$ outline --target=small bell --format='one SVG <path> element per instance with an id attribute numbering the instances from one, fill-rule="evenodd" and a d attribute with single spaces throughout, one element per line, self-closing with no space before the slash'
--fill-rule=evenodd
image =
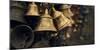
<path id="1" fill-rule="evenodd" d="M 64 16 L 69 17 L 73 16 L 74 15 L 71 10 L 70 7 L 71 9 L 71 5 L 62 5 L 61 8 L 62 13 L 63 11 Z"/>
<path id="2" fill-rule="evenodd" d="M 33 2 L 33 4 L 32 2 L 29 6 L 29 10 L 27 14 L 25 15 L 30 16 L 39 16 L 38 6 Z"/>

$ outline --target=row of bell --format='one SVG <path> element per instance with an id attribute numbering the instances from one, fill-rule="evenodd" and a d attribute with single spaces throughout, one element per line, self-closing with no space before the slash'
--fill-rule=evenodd
<path id="1" fill-rule="evenodd" d="M 35 28 L 36 27 L 34 31 L 36 32 L 45 31 L 56 32 L 65 28 L 66 27 L 71 27 L 72 25 L 73 23 L 74 25 L 74 22 L 71 18 L 71 16 L 75 15 L 71 12 L 70 8 L 72 7 L 69 5 L 62 5 L 61 7 L 61 11 L 57 11 L 54 7 L 52 8 L 53 12 L 53 13 L 52 17 L 50 14 L 49 16 L 48 9 L 45 9 L 44 14 L 40 15 L 39 12 L 38 8 L 39 8 L 35 3 L 31 3 L 30 5 L 29 3 L 29 8 L 27 14 L 25 16 L 30 17 L 40 17 L 39 23 L 38 21 L 36 26 L 35 24 Z M 14 21 L 22 23 L 26 23 L 26 22 L 23 16 L 24 16 L 25 7 L 24 9 L 23 3 L 22 5 L 20 2 L 20 4 L 17 2 L 15 2 L 11 4 L 11 14 L 10 12 L 11 16 L 10 18 L 12 22 L 13 21 Z M 25 44 L 18 45 L 20 44 L 16 45 L 16 44 L 20 42 L 18 42 L 14 41 L 16 40 L 12 41 L 17 43 L 12 45 L 16 47 L 17 46 L 19 46 L 16 48 L 20 48 L 22 45 L 22 48 L 25 47 L 29 47 L 32 43 L 34 36 L 32 35 L 31 37 L 31 34 L 34 34 L 32 32 L 32 28 L 28 27 L 30 26 L 24 26 L 26 25 L 22 26 L 22 25 L 19 27 L 18 27 L 14 27 L 16 28 L 15 30 L 14 28 L 15 31 L 12 33 L 13 35 L 11 36 L 16 36 L 13 34 L 14 33 L 16 34 L 20 31 L 17 30 L 17 32 L 15 32 L 16 30 L 17 28 L 19 29 L 21 27 L 22 27 L 23 27 L 22 31 L 23 29 L 27 30 L 27 29 L 31 30 L 31 31 L 27 31 L 32 33 L 30 33 L 29 34 L 31 38 L 30 39 L 32 40 L 28 41 L 29 43 L 29 45 L 27 46 L 25 46 Z M 32 24 L 34 24 L 33 22 Z M 28 28 L 26 29 L 24 28 Z M 21 38 L 20 40 L 22 40 Z"/>
<path id="2" fill-rule="evenodd" d="M 57 28 L 58 28 L 58 30 L 60 30 L 63 29 L 64 27 L 67 27 L 65 25 L 67 25 L 68 26 L 69 25 L 70 26 L 71 23 L 73 23 L 73 20 L 71 20 L 71 16 L 73 16 L 73 13 L 71 12 L 70 7 L 69 5 L 62 5 L 62 9 L 61 8 L 62 12 L 59 11 L 53 10 L 54 11 L 54 17 L 53 18 L 55 18 L 54 20 L 56 21 L 57 24 L 58 25 Z M 15 3 L 11 5 L 11 13 L 10 14 L 11 14 L 11 18 L 10 18 L 12 20 L 18 21 L 23 23 L 27 22 L 23 19 L 24 17 L 23 16 L 24 15 L 24 8 L 23 5 L 17 3 L 16 4 Z M 43 27 L 45 27 L 45 30 L 51 29 L 50 30 L 55 30 L 52 22 L 52 19 L 51 19 L 52 17 L 47 12 L 45 12 L 45 14 L 40 17 L 43 18 L 43 19 L 41 19 L 42 21 L 40 21 L 41 23 L 40 23 L 42 26 L 39 26 L 39 27 L 42 27 L 42 28 L 39 29 L 42 29 L 43 28 L 44 29 Z M 40 16 L 40 14 L 39 14 L 38 6 L 35 3 L 32 3 L 29 5 L 29 10 L 28 10 L 28 13 L 26 14 L 26 16 Z M 51 26 L 49 26 L 49 28 L 47 28 L 48 26 L 46 27 L 46 24 L 45 23 L 48 23 L 48 25 L 51 25 Z M 46 16 L 51 18 L 46 18 L 46 19 L 44 19 L 44 17 L 43 16 Z M 49 11 L 47 9 L 45 11 Z M 49 22 L 45 22 L 45 20 Z M 49 21 L 48 19 L 50 19 Z M 42 23 L 44 23 L 44 25 Z M 56 17 L 58 17 L 56 18 Z M 47 20 L 46 19 L 47 19 Z"/>
<path id="3" fill-rule="evenodd" d="M 58 33 L 57 32 L 62 30 L 66 28 L 67 27 L 72 27 L 72 24 L 74 24 L 74 22 L 71 17 L 72 15 L 73 17 L 73 14 L 70 9 L 72 7 L 69 5 L 62 5 L 61 10 L 62 11 L 57 11 L 53 6 L 52 9 L 53 14 L 51 16 L 49 13 L 48 9 L 46 8 L 44 12 L 44 14 L 39 15 L 38 6 L 37 7 L 35 3 L 31 3 L 33 4 L 30 4 L 30 8 L 28 12 L 27 11 L 27 16 L 35 17 L 36 16 L 40 17 L 40 20 L 36 27 L 37 28 L 33 31 L 36 32 L 45 32 L 43 33 L 48 34 L 48 31 L 49 33 L 50 35 L 57 36 Z M 53 32 L 53 34 L 50 33 L 51 32 Z M 63 32 L 62 34 L 64 34 Z M 50 39 L 49 37 L 48 39 Z M 33 5 L 34 5 L 34 6 L 33 7 Z M 37 14 L 38 14 L 38 15 L 37 16 Z M 66 14 L 67 14 L 67 15 L 66 16 Z"/>
<path id="4" fill-rule="evenodd" d="M 32 3 L 28 6 L 30 6 L 29 10 L 26 15 L 29 16 L 34 16 L 32 17 L 37 16 L 39 16 L 41 17 L 40 22 L 39 22 L 37 27 L 35 31 L 54 31 L 60 30 L 68 26 L 71 26 L 74 22 L 71 18 L 72 15 L 73 17 L 73 14 L 70 9 L 70 6 L 68 5 L 62 5 L 62 12 L 58 11 L 53 8 L 53 17 L 50 16 L 48 12 L 48 9 L 45 9 L 45 13 L 40 16 L 39 13 L 38 8 L 38 6 L 34 3 Z M 55 24 L 56 23 L 57 26 L 54 26 Z M 67 15 L 66 16 L 66 14 L 67 14 Z M 53 22 L 53 20 L 54 20 L 54 21 Z M 54 22 L 55 20 L 55 23 Z M 56 27 L 56 28 L 55 29 L 55 27 Z M 57 27 L 57 30 L 56 29 Z"/>
<path id="5" fill-rule="evenodd" d="M 50 17 L 52 16 L 50 15 L 49 16 L 48 9 L 45 9 L 44 14 L 40 15 L 39 12 L 38 7 L 34 2 L 30 4 L 29 3 L 29 7 L 28 11 L 25 16 L 28 17 L 40 17 L 39 23 L 38 21 L 37 24 L 35 27 L 36 27 L 34 31 L 37 32 L 45 31 L 49 32 L 47 31 L 53 32 L 57 32 L 58 30 L 62 30 L 64 28 L 68 26 L 70 26 L 75 22 L 72 21 L 70 16 L 74 15 L 73 14 L 70 9 L 70 6 L 66 5 L 62 5 L 62 9 L 63 7 L 62 12 L 55 10 L 55 8 L 53 8 L 53 15 L 51 15 L 54 17 Z M 16 48 L 21 48 L 28 47 L 32 44 L 33 40 L 34 37 L 32 31 L 33 33 L 32 28 L 28 27 L 30 26 L 22 25 L 18 25 L 20 26 L 16 26 L 14 30 L 13 28 L 13 32 L 12 30 L 11 35 L 13 38 L 12 39 L 13 41 L 12 42 L 13 44 L 12 45 Z M 25 9 L 23 5 L 24 4 L 20 4 L 17 2 L 12 2 L 11 8 L 11 12 L 10 15 L 11 13 L 10 20 L 15 22 L 16 20 L 16 22 L 21 23 L 27 24 L 27 23 L 24 18 L 24 15 Z M 27 28 L 26 31 L 27 29 L 29 30 L 25 32 L 25 33 L 27 32 L 32 32 L 28 34 L 30 35 L 26 35 L 31 37 L 28 39 L 31 39 L 27 42 L 25 42 L 30 44 L 28 46 L 23 43 L 21 43 L 20 42 L 23 40 L 24 41 L 23 39 L 17 38 L 16 39 L 16 40 L 15 39 L 13 39 L 14 37 L 15 35 L 19 33 L 19 31 L 21 30 L 22 30 L 22 34 L 23 33 L 24 33 L 23 31 L 25 30 L 25 28 Z M 17 40 L 19 40 L 18 39 L 21 41 L 17 42 L 19 41 L 15 41 Z M 69 15 L 65 15 L 68 13 L 69 13 Z M 19 43 L 20 43 L 21 44 L 17 44 Z M 33 22 L 32 24 L 34 24 Z M 16 29 L 20 29 L 18 30 Z M 21 35 L 21 31 L 20 33 Z M 19 35 L 18 36 L 19 38 Z M 26 39 L 27 41 L 27 38 Z M 22 29 L 21 28 L 20 30 L 21 27 Z"/>
<path id="6" fill-rule="evenodd" d="M 39 24 L 40 26 L 39 25 L 37 30 L 39 29 L 40 30 L 40 29 L 42 30 L 43 29 L 43 30 L 48 30 L 49 28 L 50 30 L 54 30 L 55 31 L 54 27 L 55 28 L 53 25 L 55 24 L 56 25 L 57 30 L 60 30 L 66 27 L 66 26 L 71 26 L 75 22 L 71 19 L 71 16 L 75 15 L 71 12 L 70 8 L 72 7 L 70 5 L 63 5 L 61 6 L 61 12 L 60 11 L 55 10 L 55 8 L 53 8 L 53 17 L 50 16 L 46 11 L 49 11 L 47 9 L 45 9 L 45 12 L 44 15 L 42 15 L 42 16 L 39 14 L 38 6 L 34 3 L 29 4 L 29 8 L 27 13 L 26 16 L 33 16 L 34 17 L 34 16 L 37 16 L 38 17 L 38 16 L 41 16 L 40 18 L 42 19 L 40 21 Z M 24 17 L 23 17 L 25 13 L 24 12 L 26 10 L 24 9 L 24 5 L 23 5 L 21 3 L 20 4 L 16 2 L 12 2 L 12 4 L 11 4 L 11 13 L 10 13 L 11 14 L 11 17 L 10 17 L 11 21 L 17 21 L 17 22 L 26 23 L 26 21 L 25 21 Z M 46 16 L 51 18 L 46 18 L 46 19 L 43 16 Z M 56 22 L 53 24 L 52 18 L 54 20 L 54 22 Z M 46 25 L 45 23 L 48 23 L 48 25 Z M 45 22 L 45 20 L 49 22 Z M 49 27 L 48 25 L 50 25 Z M 42 24 L 42 23 L 44 23 Z M 56 23 L 56 24 L 55 23 Z M 39 28 L 40 27 L 40 28 Z M 41 27 L 42 27 L 42 28 Z M 43 28 L 44 27 L 44 28 Z"/>

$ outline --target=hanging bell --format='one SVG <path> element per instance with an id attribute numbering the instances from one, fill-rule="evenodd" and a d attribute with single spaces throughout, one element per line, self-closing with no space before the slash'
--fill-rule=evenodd
<path id="1" fill-rule="evenodd" d="M 39 16 L 38 6 L 33 2 L 29 5 L 29 9 L 27 14 L 25 15 L 30 16 Z"/>
<path id="2" fill-rule="evenodd" d="M 39 22 L 40 18 L 40 16 L 38 11 L 38 7 L 33 1 L 30 5 L 29 3 L 29 9 L 25 16 L 28 24 L 34 29 L 38 22 Z"/>
<path id="3" fill-rule="evenodd" d="M 54 15 L 53 15 L 56 26 L 58 30 L 60 30 L 68 26 L 71 26 L 71 21 L 63 15 L 63 13 L 59 11 L 56 11 L 54 7 L 53 9 L 54 13 Z"/>
<path id="4" fill-rule="evenodd" d="M 55 27 L 54 26 L 52 18 L 48 13 L 48 9 L 45 9 L 45 11 L 44 15 L 41 16 L 40 22 L 37 27 L 35 31 L 51 31 L 56 32 L 57 31 Z"/>
<path id="5" fill-rule="evenodd" d="M 20 2 L 13 2 L 12 0 L 10 8 L 10 19 L 11 27 L 12 27 L 19 24 L 26 24 L 26 22 L 24 18 L 24 10 L 25 4 Z"/>
<path id="6" fill-rule="evenodd" d="M 71 5 L 62 5 L 61 7 L 61 11 L 64 15 L 65 17 L 69 18 L 72 24 L 74 24 L 74 20 L 72 18 L 73 14 L 74 15 L 71 10 Z"/>
<path id="7" fill-rule="evenodd" d="M 74 15 L 71 10 L 70 7 L 71 9 L 71 5 L 62 5 L 61 8 L 60 8 L 64 15 L 64 16 L 68 17 L 72 17 Z"/>

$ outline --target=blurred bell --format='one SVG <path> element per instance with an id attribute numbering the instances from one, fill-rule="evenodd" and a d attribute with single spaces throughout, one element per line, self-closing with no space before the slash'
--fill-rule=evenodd
<path id="1" fill-rule="evenodd" d="M 32 32 L 32 28 L 26 25 L 19 25 L 17 26 L 11 30 L 11 46 L 18 49 L 19 47 L 19 49 L 22 48 L 26 48 L 30 47 L 32 43 L 34 40 L 34 34 Z"/>
<path id="2" fill-rule="evenodd" d="M 74 20 L 72 18 L 73 14 L 74 15 L 71 10 L 71 5 L 62 5 L 61 7 L 61 11 L 64 15 L 65 17 L 69 18 L 72 24 L 74 24 Z"/>
<path id="3" fill-rule="evenodd" d="M 24 3 L 18 2 L 11 2 L 10 11 L 10 19 L 11 25 L 12 27 L 19 24 L 25 24 L 26 22 L 24 18 L 24 7 L 25 7 Z"/>
<path id="4" fill-rule="evenodd" d="M 45 11 L 44 15 L 42 15 L 39 23 L 35 31 L 51 31 L 56 32 L 56 28 L 54 26 L 52 18 L 48 13 L 48 9 L 45 9 Z"/>
<path id="5" fill-rule="evenodd" d="M 71 10 L 70 7 L 71 9 L 71 5 L 62 5 L 60 8 L 62 12 L 64 15 L 64 16 L 69 17 L 73 16 L 74 15 Z"/>
<path id="6" fill-rule="evenodd" d="M 71 21 L 63 15 L 63 13 L 59 11 L 56 11 L 53 7 L 54 15 L 54 21 L 56 25 L 58 30 L 60 30 L 68 26 L 71 26 Z"/>

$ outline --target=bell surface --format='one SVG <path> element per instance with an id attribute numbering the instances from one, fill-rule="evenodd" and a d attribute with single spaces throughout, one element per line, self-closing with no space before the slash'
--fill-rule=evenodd
<path id="1" fill-rule="evenodd" d="M 26 23 L 26 22 L 23 16 L 24 16 L 24 6 L 25 8 L 24 4 L 23 4 L 16 2 L 11 2 L 10 11 L 10 19 L 11 21 L 15 21 L 21 23 Z"/>

